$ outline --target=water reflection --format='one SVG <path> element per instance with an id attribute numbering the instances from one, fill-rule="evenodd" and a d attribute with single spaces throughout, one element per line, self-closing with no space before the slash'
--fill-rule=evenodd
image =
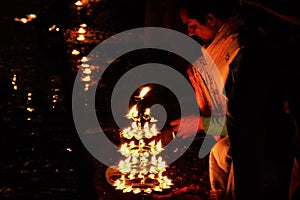
<path id="1" fill-rule="evenodd" d="M 50 109 L 64 109 L 63 106 L 63 91 L 61 79 L 63 77 L 57 76 L 52 76 L 49 78 L 50 82 L 50 89 L 48 98 L 49 98 L 50 105 Z"/>
<path id="2" fill-rule="evenodd" d="M 20 18 L 16 17 L 14 20 L 18 22 L 21 22 L 25 24 L 31 21 L 32 21 L 32 20 L 37 18 L 37 15 L 35 14 L 30 14 L 26 15 L 26 19 L 25 17 Z"/>
<path id="3" fill-rule="evenodd" d="M 16 90 L 18 89 L 18 87 L 16 83 L 17 79 L 17 75 L 15 74 L 13 74 L 12 83 L 13 89 Z"/>
<path id="4" fill-rule="evenodd" d="M 63 27 L 57 23 L 47 26 L 47 20 L 52 18 L 45 18 L 43 9 L 35 11 L 40 15 L 26 15 L 26 17 L 18 17 L 7 14 L 0 23 L 4 27 L 8 27 L 6 31 L 2 31 L 2 36 L 8 40 L 3 43 L 0 58 L 1 80 L 0 78 L 1 94 L 0 119 L 1 125 L 0 144 L 0 180 L 0 199 L 83 199 L 83 195 L 91 200 L 87 187 L 87 176 L 79 169 L 84 168 L 87 158 L 83 152 L 73 126 L 71 114 L 68 110 L 69 104 L 67 94 L 70 89 L 69 84 L 72 79 L 73 74 L 71 73 L 73 66 L 72 60 L 65 62 L 68 58 L 63 52 L 68 39 L 63 34 L 69 31 L 68 27 Z M 34 11 L 35 5 L 33 1 L 25 5 L 14 5 L 24 10 L 31 5 Z M 55 15 L 53 12 L 49 17 Z"/>

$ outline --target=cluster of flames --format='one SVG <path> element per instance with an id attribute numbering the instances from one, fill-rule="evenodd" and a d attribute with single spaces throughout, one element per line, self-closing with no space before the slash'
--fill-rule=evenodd
<path id="1" fill-rule="evenodd" d="M 154 139 L 146 143 L 143 139 L 148 140 L 156 136 L 161 133 L 156 128 L 154 123 L 150 128 L 150 123 L 157 121 L 150 116 L 150 108 L 141 109 L 141 101 L 150 89 L 149 87 L 144 87 L 141 91 L 139 96 L 136 98 L 137 104 L 132 107 L 126 117 L 133 120 L 131 127 L 126 128 L 121 131 L 121 137 L 126 138 L 130 142 L 121 144 L 119 151 L 126 159 L 119 162 L 118 169 L 122 174 L 120 178 L 115 181 L 113 185 L 119 190 L 122 190 L 124 193 L 129 192 L 136 194 L 141 192 L 150 193 L 153 191 L 161 191 L 170 188 L 172 181 L 167 176 L 163 175 L 167 167 L 166 163 L 159 154 L 163 151 L 161 140 L 157 141 Z"/>
<path id="2" fill-rule="evenodd" d="M 137 109 L 137 105 L 135 105 L 129 112 L 126 116 L 134 121 L 131 126 L 132 127 L 125 128 L 121 133 L 124 138 L 131 139 L 134 137 L 135 139 L 140 140 L 144 137 L 148 139 L 158 135 L 160 132 L 156 129 L 156 125 L 152 123 L 151 128 L 149 124 L 156 121 L 154 118 L 150 117 L 150 108 L 146 108 L 144 114 L 141 118 Z M 143 120 L 147 121 L 143 125 L 142 120 Z"/>

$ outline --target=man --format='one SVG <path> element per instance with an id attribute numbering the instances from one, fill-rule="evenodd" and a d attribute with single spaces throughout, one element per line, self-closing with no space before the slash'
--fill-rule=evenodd
<path id="1" fill-rule="evenodd" d="M 211 196 L 215 199 L 239 199 L 237 200 L 279 198 L 283 200 L 288 198 L 290 175 L 292 163 L 292 155 L 289 146 L 292 142 L 292 134 L 289 117 L 283 108 L 285 100 L 284 85 L 277 82 L 281 76 L 278 61 L 273 58 L 278 56 L 278 52 L 268 48 L 261 32 L 244 25 L 238 14 L 239 3 L 232 0 L 204 0 L 200 1 L 186 0 L 180 7 L 180 16 L 188 31 L 188 36 L 198 36 L 201 40 L 203 54 L 208 53 L 219 72 L 225 86 L 228 102 L 226 126 L 229 134 L 218 141 L 211 151 L 210 156 L 210 168 Z M 188 71 L 189 76 L 195 90 L 202 117 L 215 118 L 218 112 L 211 112 L 221 100 L 215 99 L 211 92 L 216 81 L 207 67 L 201 60 L 196 61 Z M 185 116 L 170 123 L 176 132 L 181 120 L 188 120 L 192 125 L 194 116 Z M 183 127 L 184 131 L 177 134 L 185 138 L 195 133 L 189 131 L 189 127 Z M 198 130 L 205 129 L 201 123 Z M 218 94 L 219 99 L 223 98 Z M 281 144 L 282 149 L 278 150 Z"/>
<path id="2" fill-rule="evenodd" d="M 238 5 L 237 2 L 233 2 L 219 1 L 214 1 L 220 4 L 215 6 L 215 12 L 207 12 L 214 6 L 208 2 L 204 2 L 200 9 L 192 2 L 186 2 L 179 10 L 182 21 L 187 27 L 188 35 L 192 37 L 199 37 L 202 42 L 203 51 L 207 52 L 210 56 L 220 73 L 210 77 L 210 74 L 205 74 L 196 61 L 195 66 L 188 69 L 188 74 L 195 91 L 198 104 L 201 111 L 201 115 L 204 116 L 204 120 L 210 118 L 213 105 L 217 100 L 210 98 L 210 93 L 214 90 L 219 90 L 219 88 L 210 88 L 206 85 L 214 85 L 207 82 L 212 79 L 217 82 L 217 76 L 219 75 L 225 85 L 229 73 L 230 65 L 238 53 L 241 47 L 238 40 L 239 18 L 235 16 Z M 215 145 L 210 154 L 210 171 L 211 195 L 216 199 L 220 199 L 225 196 L 226 191 L 229 186 L 227 183 L 231 168 L 231 160 L 229 144 L 229 137 L 227 135 Z M 185 120 L 194 121 L 193 116 L 188 116 L 170 123 L 174 127 L 175 132 L 180 120 Z M 188 127 L 184 127 L 185 132 L 177 133 L 185 138 L 195 134 L 189 131 Z M 206 129 L 200 123 L 199 129 Z M 224 7 L 218 7 L 222 5 L 228 8 L 224 10 Z M 205 66 L 203 67 L 207 69 L 209 67 Z M 217 142 L 220 139 L 216 138 Z M 233 184 L 233 179 L 230 180 Z"/>

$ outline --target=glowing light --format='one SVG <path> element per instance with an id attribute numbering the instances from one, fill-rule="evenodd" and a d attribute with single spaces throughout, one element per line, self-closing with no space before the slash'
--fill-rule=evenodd
<path id="1" fill-rule="evenodd" d="M 150 87 L 144 87 L 140 92 L 139 97 L 143 97 L 150 91 Z"/>
<path id="2" fill-rule="evenodd" d="M 28 19 L 24 18 L 21 18 L 20 21 L 25 24 L 26 23 L 28 22 Z"/>
<path id="3" fill-rule="evenodd" d="M 37 15 L 35 14 L 30 14 L 26 16 L 30 19 L 34 19 L 37 18 Z"/>
<path id="4" fill-rule="evenodd" d="M 16 84 L 17 79 L 17 75 L 15 73 L 14 76 L 13 76 L 11 84 L 13 85 L 14 90 L 18 90 L 18 86 Z"/>
<path id="5" fill-rule="evenodd" d="M 81 34 L 77 37 L 78 42 L 79 41 L 84 41 L 85 40 L 85 36 Z"/>
<path id="6" fill-rule="evenodd" d="M 78 31 L 78 33 L 82 34 L 86 33 L 86 30 L 82 27 L 80 27 Z"/>
<path id="7" fill-rule="evenodd" d="M 73 51 L 72 49 L 72 54 L 75 55 L 79 55 L 80 53 L 78 50 L 74 49 Z"/>
<path id="8" fill-rule="evenodd" d="M 28 107 L 27 110 L 27 111 L 32 112 L 36 109 Z"/>
<path id="9" fill-rule="evenodd" d="M 92 73 L 91 69 L 87 68 L 86 67 L 83 71 L 84 74 L 91 74 Z"/>
<path id="10" fill-rule="evenodd" d="M 150 115 L 150 108 L 146 108 L 144 114 L 145 115 Z"/>
<path id="11" fill-rule="evenodd" d="M 161 140 L 157 141 L 154 139 L 149 142 L 148 139 L 156 136 L 161 133 L 156 129 L 156 125 L 150 123 L 156 120 L 150 117 L 150 109 L 146 108 L 141 114 L 140 112 L 138 104 L 135 104 L 128 112 L 125 116 L 133 121 L 130 126 L 121 130 L 120 135 L 131 142 L 125 142 L 120 145 L 119 151 L 125 158 L 124 160 L 120 160 L 117 169 L 122 174 L 121 177 L 114 181 L 113 185 L 115 186 L 117 190 L 122 190 L 124 193 L 129 192 L 136 194 L 143 192 L 149 194 L 153 191 L 161 191 L 173 185 L 172 180 L 165 176 L 163 174 L 168 166 L 161 156 L 157 157 L 164 149 Z M 142 98 L 150 91 L 150 87 L 146 87 L 141 90 L 139 97 Z M 136 99 L 137 103 L 141 103 L 140 99 Z"/>
<path id="12" fill-rule="evenodd" d="M 83 64 L 81 65 L 83 68 L 87 68 L 91 66 L 88 64 Z"/>
<path id="13" fill-rule="evenodd" d="M 128 119 L 129 117 L 129 119 L 133 117 L 137 117 L 138 115 L 137 105 L 134 105 L 130 110 L 128 114 L 126 115 Z"/>
<path id="14" fill-rule="evenodd" d="M 88 59 L 85 55 L 83 58 L 82 56 L 81 62 L 87 62 L 88 60 Z"/>
<path id="15" fill-rule="evenodd" d="M 74 3 L 76 4 L 74 5 L 79 6 L 83 6 L 83 3 L 80 1 L 78 1 Z"/>
<path id="16" fill-rule="evenodd" d="M 91 81 L 91 77 L 89 76 L 84 76 L 86 77 L 82 78 L 82 81 L 87 82 Z"/>
<path id="17" fill-rule="evenodd" d="M 89 89 L 89 84 L 85 84 L 84 91 L 88 91 Z"/>
<path id="18" fill-rule="evenodd" d="M 175 132 L 172 131 L 172 138 L 175 139 L 176 135 L 175 136 Z"/>
<path id="19" fill-rule="evenodd" d="M 17 17 L 14 19 L 15 21 L 24 23 L 24 24 L 31 21 L 36 18 L 37 18 L 37 15 L 33 14 L 29 14 L 25 16 L 27 17 L 25 18 L 26 17 L 19 18 Z"/>
<path id="20" fill-rule="evenodd" d="M 52 25 L 49 29 L 49 31 L 51 31 L 55 29 L 56 27 L 55 23 L 54 25 Z"/>

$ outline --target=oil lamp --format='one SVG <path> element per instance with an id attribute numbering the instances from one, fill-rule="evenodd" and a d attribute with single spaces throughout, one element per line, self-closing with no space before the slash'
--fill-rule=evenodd
<path id="1" fill-rule="evenodd" d="M 150 108 L 148 108 L 143 104 L 143 100 L 146 94 L 150 91 L 151 87 L 144 87 L 141 91 L 139 95 L 134 97 L 136 104 L 131 108 L 126 116 L 127 118 L 132 120 L 131 126 L 123 129 L 120 133 L 120 136 L 122 140 L 119 151 L 124 157 L 115 168 L 117 173 L 113 174 L 118 176 L 112 183 L 116 190 L 122 190 L 124 193 L 129 192 L 133 192 L 134 194 L 143 193 L 147 193 L 149 194 L 153 191 L 161 192 L 164 189 L 169 189 L 173 185 L 171 180 L 164 174 L 168 166 L 161 156 L 158 155 L 165 149 L 163 149 L 161 140 L 157 141 L 154 137 L 161 133 L 156 128 L 155 122 L 157 121 L 150 114 Z"/>

